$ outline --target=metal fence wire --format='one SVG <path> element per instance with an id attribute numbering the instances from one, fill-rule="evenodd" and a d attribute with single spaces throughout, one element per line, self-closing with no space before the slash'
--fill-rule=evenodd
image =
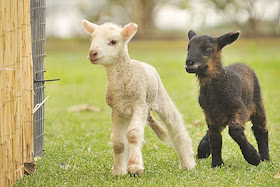
<path id="1" fill-rule="evenodd" d="M 45 112 L 45 108 L 44 104 L 40 105 L 44 101 L 45 95 L 44 74 L 45 70 L 44 66 L 45 48 L 45 44 L 46 34 L 45 36 L 46 19 L 45 10 L 46 0 L 31 0 L 30 3 L 31 25 L 32 49 L 33 69 L 34 91 L 34 107 L 39 106 L 41 107 L 34 111 L 33 119 L 34 151 L 34 156 L 43 156 L 44 152 L 44 126 Z"/>

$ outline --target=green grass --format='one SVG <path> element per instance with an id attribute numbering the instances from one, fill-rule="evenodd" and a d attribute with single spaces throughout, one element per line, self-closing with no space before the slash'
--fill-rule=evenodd
<path id="1" fill-rule="evenodd" d="M 211 169 L 211 157 L 204 160 L 197 160 L 197 168 L 190 171 L 178 169 L 178 156 L 170 146 L 161 143 L 151 129 L 147 127 L 145 131 L 145 143 L 143 147 L 143 155 L 145 170 L 139 179 L 128 176 L 114 177 L 110 173 L 113 162 L 113 150 L 110 144 L 111 125 L 110 110 L 105 101 L 105 91 L 107 82 L 104 67 L 91 65 L 86 58 L 90 41 L 47 41 L 46 74 L 46 79 L 61 78 L 59 82 L 46 82 L 46 96 L 50 96 L 46 104 L 45 137 L 45 156 L 36 163 L 36 172 L 18 181 L 15 186 L 191 186 L 280 186 L 280 179 L 274 179 L 273 176 L 280 171 L 280 117 L 279 113 L 280 109 L 280 39 L 267 39 L 265 40 L 239 40 L 224 49 L 223 58 L 225 65 L 238 61 L 248 64 L 254 69 L 259 79 L 267 112 L 271 161 L 262 163 L 257 167 L 248 164 L 244 159 L 238 146 L 228 135 L 228 129 L 223 130 L 223 147 L 222 154 L 225 166 L 220 169 Z M 129 48 L 131 58 L 147 62 L 155 67 L 158 71 L 165 87 L 183 115 L 188 130 L 192 139 L 195 152 L 200 141 L 207 129 L 203 113 L 198 103 L 198 85 L 194 75 L 186 73 L 183 67 L 185 62 L 187 41 L 136 41 L 130 43 Z M 71 113 L 67 112 L 68 107 L 82 103 L 91 104 L 101 109 L 101 112 L 95 112 Z M 256 147 L 256 142 L 250 128 L 252 123 L 248 123 L 246 127 L 246 134 L 250 142 Z M 71 167 L 67 170 L 61 168 L 59 164 L 66 164 Z M 193 125 L 196 120 L 201 120 L 201 124 L 197 128 Z"/>

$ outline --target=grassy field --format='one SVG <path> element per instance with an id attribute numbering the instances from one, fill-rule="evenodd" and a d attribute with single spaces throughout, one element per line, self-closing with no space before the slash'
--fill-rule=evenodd
<path id="1" fill-rule="evenodd" d="M 280 39 L 267 39 L 265 40 L 239 40 L 224 49 L 223 58 L 225 65 L 235 62 L 243 62 L 253 67 L 259 79 L 267 112 L 271 161 L 262 163 L 256 167 L 248 164 L 244 159 L 238 146 L 228 134 L 228 129 L 223 130 L 223 147 L 222 154 L 225 166 L 221 168 L 211 168 L 211 157 L 204 160 L 197 160 L 197 168 L 190 171 L 178 169 L 178 156 L 170 146 L 161 143 L 151 129 L 147 127 L 145 133 L 145 143 L 143 147 L 143 155 L 145 171 L 138 179 L 129 176 L 115 177 L 110 173 L 113 162 L 113 151 L 110 141 L 111 127 L 110 110 L 105 101 L 105 91 L 107 82 L 104 67 L 91 65 L 86 58 L 90 41 L 47 41 L 46 74 L 47 79 L 58 78 L 62 81 L 46 83 L 46 96 L 50 96 L 46 104 L 45 137 L 45 156 L 36 163 L 36 172 L 18 181 L 15 186 L 191 186 L 280 186 L 280 179 L 275 179 L 274 175 L 280 172 L 280 82 Z M 184 69 L 187 41 L 135 41 L 130 43 L 129 48 L 131 58 L 147 62 L 155 67 L 158 71 L 165 87 L 183 115 L 188 130 L 192 139 L 195 152 L 200 141 L 207 129 L 203 113 L 198 103 L 198 84 L 194 75 L 186 73 Z M 79 104 L 91 104 L 101 110 L 100 112 L 89 112 L 73 113 L 67 112 L 70 107 Z M 250 142 L 256 147 L 256 141 L 250 128 L 252 123 L 247 123 L 246 134 Z M 198 126 L 193 125 L 196 120 L 202 121 Z"/>

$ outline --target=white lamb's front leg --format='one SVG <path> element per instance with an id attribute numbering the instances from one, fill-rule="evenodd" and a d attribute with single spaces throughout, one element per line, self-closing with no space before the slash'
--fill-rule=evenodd
<path id="1" fill-rule="evenodd" d="M 141 148 L 142 150 L 142 144 L 144 140 L 144 129 L 147 122 L 147 118 L 148 112 L 142 109 L 134 111 L 131 122 L 130 123 L 127 130 L 127 137 L 129 145 L 130 150 L 128 164 L 128 172 L 133 175 L 136 176 L 143 172 L 144 168 L 143 162 Z"/>
<path id="2" fill-rule="evenodd" d="M 119 117 L 116 111 L 112 111 L 112 116 L 113 132 L 111 136 L 112 144 L 113 142 L 114 158 L 114 164 L 112 174 L 115 175 L 126 175 L 127 173 L 127 168 L 128 156 L 129 152 L 128 143 L 126 135 L 128 125 L 129 121 L 121 118 L 122 117 Z"/>

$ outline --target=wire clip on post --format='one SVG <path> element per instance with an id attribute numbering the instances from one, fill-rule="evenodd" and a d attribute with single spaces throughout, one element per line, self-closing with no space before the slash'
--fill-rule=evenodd
<path id="1" fill-rule="evenodd" d="M 47 80 L 34 80 L 34 84 L 35 83 L 43 82 L 42 83 L 53 81 L 59 81 L 61 79 L 49 79 Z"/>

